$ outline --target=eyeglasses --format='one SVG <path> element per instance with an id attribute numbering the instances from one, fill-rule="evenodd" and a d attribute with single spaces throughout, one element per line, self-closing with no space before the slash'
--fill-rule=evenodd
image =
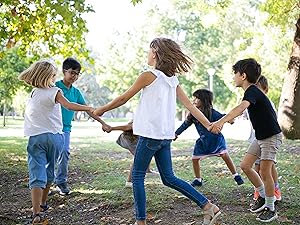
<path id="1" fill-rule="evenodd" d="M 76 77 L 80 76 L 81 73 L 75 70 L 69 69 L 70 70 L 65 70 L 63 71 L 68 72 L 73 76 L 78 76 Z"/>

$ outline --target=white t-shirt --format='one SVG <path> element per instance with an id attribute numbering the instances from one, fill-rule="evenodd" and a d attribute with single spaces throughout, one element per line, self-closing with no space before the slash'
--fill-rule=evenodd
<path id="1" fill-rule="evenodd" d="M 133 134 L 141 136 L 156 139 L 175 139 L 175 127 L 176 105 L 176 89 L 179 83 L 177 76 L 167 77 L 162 71 L 156 70 L 150 70 L 157 78 L 149 85 L 145 87 L 142 91 L 138 107 L 134 115 L 133 124 Z"/>
<path id="2" fill-rule="evenodd" d="M 32 91 L 28 100 L 25 112 L 24 131 L 24 136 L 32 136 L 45 133 L 54 133 L 52 134 L 61 133 L 62 135 L 62 127 L 63 129 L 62 120 L 61 108 L 60 104 L 55 102 L 55 98 L 57 93 L 60 89 L 56 87 L 52 87 L 50 88 L 34 88 Z"/>

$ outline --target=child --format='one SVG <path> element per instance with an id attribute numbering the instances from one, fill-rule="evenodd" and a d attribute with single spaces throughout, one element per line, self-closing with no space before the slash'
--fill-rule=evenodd
<path id="1" fill-rule="evenodd" d="M 132 155 L 134 156 L 136 147 L 138 140 L 138 136 L 133 134 L 132 126 L 133 122 L 132 121 L 128 123 L 128 124 L 120 126 L 116 126 L 112 127 L 107 125 L 106 127 L 103 127 L 103 131 L 110 133 L 111 131 L 116 130 L 120 130 L 124 132 L 122 133 L 121 133 L 116 142 L 117 142 L 117 144 L 124 148 L 129 150 Z M 125 182 L 125 187 L 132 187 L 132 166 L 131 164 L 130 169 L 126 183 Z M 146 172 L 156 174 L 157 172 L 150 170 L 149 166 Z"/>
<path id="2" fill-rule="evenodd" d="M 41 214 L 41 210 L 46 210 L 47 206 L 46 202 L 50 186 L 54 179 L 54 174 L 55 158 L 56 152 L 60 151 L 61 147 L 64 142 L 62 128 L 63 127 L 62 122 L 60 104 L 71 110 L 82 111 L 93 111 L 91 107 L 70 103 L 62 94 L 60 89 L 53 86 L 57 73 L 57 68 L 49 62 L 45 60 L 41 60 L 32 65 L 20 74 L 19 79 L 34 87 L 30 95 L 25 111 L 24 132 L 25 136 L 29 136 L 27 148 L 28 156 L 29 180 L 29 186 L 31 190 L 31 194 L 33 209 L 32 222 L 33 224 L 40 223 L 47 221 Z"/>
<path id="3" fill-rule="evenodd" d="M 195 178 L 190 185 L 195 186 L 202 186 L 203 182 L 201 177 L 199 161 L 207 157 L 212 156 L 220 156 L 225 162 L 227 166 L 231 172 L 235 181 L 239 185 L 243 184 L 244 182 L 241 176 L 237 173 L 236 168 L 233 162 L 226 149 L 226 143 L 224 137 L 221 133 L 217 134 L 214 134 L 208 131 L 193 115 L 189 113 L 186 119 L 180 127 L 176 130 L 175 135 L 176 138 L 185 130 L 193 124 L 194 124 L 200 137 L 195 144 L 192 159 Z M 218 120 L 224 115 L 220 113 L 214 109 L 212 104 L 213 100 L 213 94 L 211 91 L 204 89 L 199 89 L 193 93 L 193 104 L 205 115 L 208 120 L 212 122 Z"/>
<path id="4" fill-rule="evenodd" d="M 58 155 L 57 167 L 57 171 L 55 179 L 55 184 L 56 182 L 58 192 L 62 195 L 66 195 L 70 193 L 70 189 L 67 184 L 68 176 L 68 167 L 70 155 L 70 136 L 72 125 L 72 121 L 74 117 L 74 111 L 66 109 L 63 106 L 61 109 L 62 114 L 63 126 L 64 142 L 64 146 L 61 150 Z M 79 89 L 73 86 L 73 84 L 78 78 L 80 74 L 81 69 L 81 65 L 76 59 L 72 58 L 68 58 L 63 61 L 62 69 L 64 77 L 63 80 L 58 81 L 54 84 L 62 90 L 63 94 L 68 101 L 84 105 L 86 105 L 85 100 Z M 102 124 L 102 126 L 108 126 L 99 117 L 87 111 L 87 114 Z"/>
<path id="5" fill-rule="evenodd" d="M 210 123 L 205 117 L 189 100 L 179 85 L 178 79 L 175 73 L 187 72 L 191 67 L 192 60 L 182 52 L 178 44 L 171 39 L 163 38 L 156 38 L 150 44 L 150 48 L 148 54 L 148 65 L 153 66 L 153 70 L 143 72 L 126 92 L 109 103 L 97 109 L 94 113 L 101 116 L 103 113 L 116 108 L 124 104 L 142 89 L 143 89 L 138 107 L 134 116 L 133 133 L 139 137 L 134 160 L 132 176 L 136 222 L 138 225 L 142 225 L 146 224 L 146 195 L 144 185 L 144 180 L 146 172 L 153 155 L 162 180 L 162 182 L 166 185 L 180 192 L 195 202 L 204 210 L 204 224 L 214 224 L 221 213 L 218 207 L 210 202 L 205 196 L 200 193 L 189 184 L 175 176 L 172 167 L 170 143 L 175 137 L 176 96 L 183 104 L 206 128 L 210 128 Z"/>
<path id="6" fill-rule="evenodd" d="M 264 222 L 270 222 L 278 217 L 274 204 L 274 181 L 272 177 L 272 169 L 276 160 L 276 153 L 282 142 L 282 137 L 281 130 L 278 123 L 276 114 L 268 98 L 255 84 L 260 76 L 261 74 L 261 66 L 253 59 L 245 59 L 237 62 L 233 67 L 235 85 L 242 88 L 245 92 L 242 102 L 221 119 L 213 124 L 213 130 L 217 128 L 221 129 L 224 123 L 230 121 L 244 112 L 248 108 L 250 120 L 255 131 L 255 135 L 256 139 L 251 143 L 243 160 L 241 163 L 241 167 L 260 195 L 256 202 L 251 206 L 250 211 L 253 212 L 262 212 L 257 216 L 257 220 Z M 252 167 L 257 158 L 261 159 L 260 164 L 261 178 Z"/>
<path id="7" fill-rule="evenodd" d="M 275 189 L 274 195 L 276 200 L 277 201 L 281 201 L 282 197 L 281 196 L 281 192 L 279 186 L 278 177 L 278 173 L 275 164 L 273 164 L 272 169 L 272 176 L 274 181 Z M 260 76 L 256 84 L 258 88 L 266 94 L 267 94 L 269 89 L 268 86 L 268 82 L 266 77 L 262 75 L 263 76 Z M 257 173 L 260 174 L 260 161 L 259 159 L 255 161 L 255 166 L 254 168 Z M 255 132 L 252 126 L 251 133 L 249 139 L 250 144 L 255 138 Z M 257 200 L 259 196 L 259 192 L 255 190 L 254 193 L 254 200 Z M 276 109 L 274 104 L 270 99 L 270 102 L 275 112 L 276 112 Z M 244 111 L 247 112 L 248 115 L 247 109 L 246 111 Z"/>

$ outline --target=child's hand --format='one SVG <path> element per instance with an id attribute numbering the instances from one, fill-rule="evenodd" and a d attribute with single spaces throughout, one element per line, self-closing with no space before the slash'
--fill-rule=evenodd
<path id="1" fill-rule="evenodd" d="M 104 111 L 102 107 L 100 107 L 96 109 L 93 113 L 94 115 L 101 116 L 103 115 L 105 111 Z"/>
<path id="2" fill-rule="evenodd" d="M 102 125 L 102 130 L 105 132 L 110 133 L 112 131 L 112 127 L 106 124 L 104 125 Z"/>
<path id="3" fill-rule="evenodd" d="M 213 122 L 210 127 L 209 131 L 216 134 L 220 133 L 223 127 L 224 123 L 220 121 L 215 121 L 217 122 Z"/>
<path id="4" fill-rule="evenodd" d="M 92 107 L 89 107 L 89 111 L 88 109 L 89 112 L 94 114 L 94 112 L 96 109 Z"/>
<path id="5" fill-rule="evenodd" d="M 235 121 L 235 119 L 230 120 L 232 121 L 228 121 L 228 123 L 233 124 Z"/>

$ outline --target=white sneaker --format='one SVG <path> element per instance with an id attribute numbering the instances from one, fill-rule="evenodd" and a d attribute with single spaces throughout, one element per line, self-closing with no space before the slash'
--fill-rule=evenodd
<path id="1" fill-rule="evenodd" d="M 133 185 L 132 182 L 130 182 L 126 181 L 125 186 L 125 187 L 130 188 L 132 188 Z"/>

